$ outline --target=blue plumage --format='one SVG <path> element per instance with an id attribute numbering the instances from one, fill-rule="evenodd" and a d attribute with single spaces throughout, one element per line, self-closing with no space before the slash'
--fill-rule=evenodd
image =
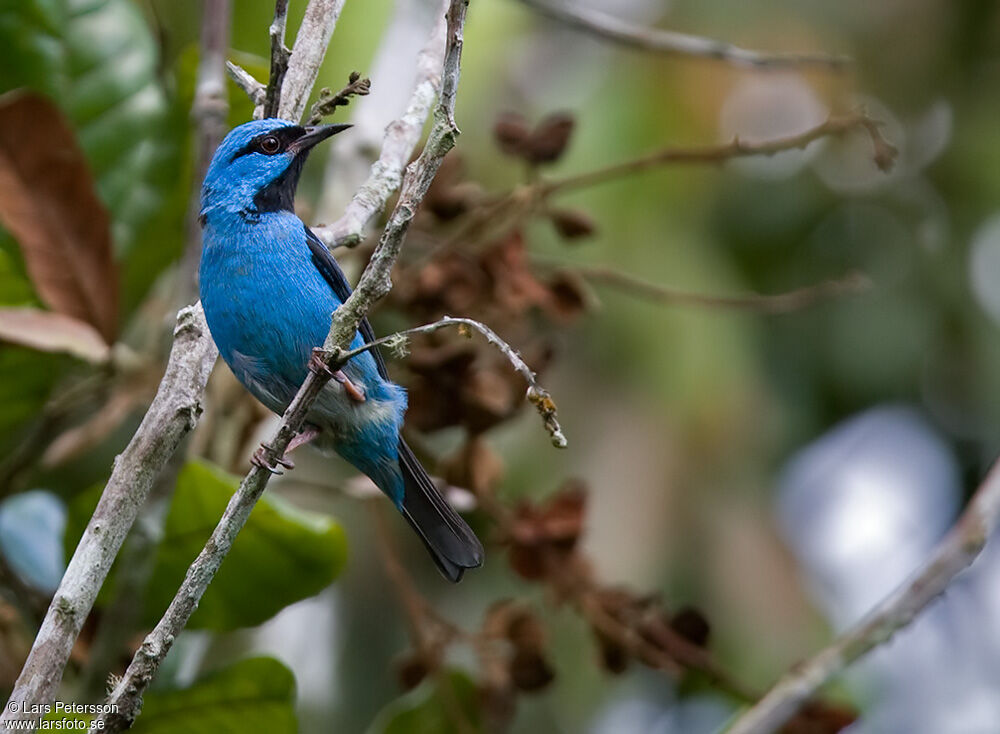
<path id="1" fill-rule="evenodd" d="M 305 128 L 288 121 L 271 119 L 249 122 L 232 130 L 217 150 L 206 174 L 202 195 L 203 252 L 200 273 L 200 294 L 209 327 L 221 355 L 243 385 L 272 412 L 283 412 L 306 376 L 312 348 L 322 345 L 329 328 L 331 315 L 351 291 L 336 262 L 292 211 L 295 187 L 309 148 L 346 126 Z M 341 370 L 346 382 L 330 381 L 306 418 L 308 427 L 318 432 L 314 444 L 334 450 L 373 480 L 417 530 L 444 574 L 457 582 L 464 570 L 482 563 L 482 547 L 464 521 L 445 502 L 400 437 L 406 403 L 405 390 L 389 380 L 379 356 L 373 351 L 355 357 Z M 366 320 L 351 346 L 359 346 L 373 337 Z"/>

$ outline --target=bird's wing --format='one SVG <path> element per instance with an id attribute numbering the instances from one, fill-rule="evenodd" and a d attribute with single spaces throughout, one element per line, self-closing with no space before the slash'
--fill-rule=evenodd
<path id="1" fill-rule="evenodd" d="M 352 289 L 341 269 L 327 247 L 309 228 L 305 227 L 307 243 L 312 253 L 312 259 L 317 268 L 342 303 L 350 296 Z M 370 350 L 375 362 L 379 374 L 384 380 L 389 380 L 388 374 L 384 360 L 377 346 Z M 359 330 L 365 343 L 369 343 L 375 340 L 375 336 L 367 317 L 362 317 L 359 326 Z"/>

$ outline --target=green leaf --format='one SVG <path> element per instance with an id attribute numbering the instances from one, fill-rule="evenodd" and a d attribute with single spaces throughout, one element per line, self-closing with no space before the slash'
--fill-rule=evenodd
<path id="1" fill-rule="evenodd" d="M 369 729 L 368 734 L 458 734 L 471 731 L 482 731 L 482 718 L 478 702 L 478 693 L 474 683 L 464 672 L 451 671 L 442 677 L 432 677 L 427 679 L 418 687 L 392 702 L 379 713 Z"/>
<path id="2" fill-rule="evenodd" d="M 9 51 L 0 70 L 0 92 L 22 87 L 34 89 L 53 98 L 69 117 L 96 178 L 99 194 L 112 213 L 114 238 L 118 255 L 126 255 L 149 234 L 146 228 L 162 210 L 165 201 L 177 189 L 182 167 L 184 134 L 187 128 L 184 111 L 174 104 L 158 74 L 159 48 L 138 6 L 128 0 L 19 0 L 5 3 L 0 16 L 0 41 Z"/>
<path id="3" fill-rule="evenodd" d="M 174 734 L 179 731 L 188 734 L 293 734 L 298 730 L 294 710 L 295 682 L 292 672 L 275 658 L 261 657 L 244 660 L 202 678 L 189 688 L 167 692 L 155 691 L 145 694 L 143 710 L 130 731 L 136 734 Z"/>
<path id="4" fill-rule="evenodd" d="M 318 593 L 337 577 L 346 560 L 346 542 L 342 529 L 329 517 L 296 509 L 273 495 L 266 495 L 258 504 L 203 598 L 187 628 L 226 630 L 260 624 L 288 605 Z M 238 485 L 237 478 L 203 462 L 189 462 L 181 472 L 165 526 L 148 592 L 147 621 L 154 623 L 165 609 L 184 577 L 187 568 L 201 550 Z"/>
<path id="5" fill-rule="evenodd" d="M 33 89 L 50 97 L 67 114 L 95 176 L 98 194 L 111 213 L 115 250 L 121 262 L 123 313 L 133 309 L 165 266 L 180 253 L 183 245 L 183 218 L 190 178 L 186 173 L 185 143 L 188 127 L 185 108 L 168 94 L 159 74 L 158 46 L 137 4 L 128 0 L 0 0 L 0 44 L 6 51 L 0 70 L 0 93 L 19 88 Z M 50 369 L 51 359 L 6 354 L 0 347 L 0 397 L 13 392 L 18 402 L 17 421 L 5 414 L 0 421 L 0 449 L 16 443 L 19 425 L 37 415 L 60 370 Z M 0 232 L 0 301 L 6 304 L 37 304 L 17 248 L 6 232 Z M 33 374 L 23 376 L 6 369 L 13 364 Z"/>
<path id="6" fill-rule="evenodd" d="M 277 659 L 266 657 L 258 657 L 240 661 L 232 665 L 204 676 L 185 689 L 148 691 L 143 697 L 143 706 L 140 714 L 129 731 L 135 734 L 200 734 L 295 734 L 297 727 L 295 712 L 295 680 L 291 671 Z M 90 723 L 94 717 L 87 714 L 68 714 L 54 709 L 43 718 L 48 721 L 59 722 L 68 730 L 67 722 Z"/>

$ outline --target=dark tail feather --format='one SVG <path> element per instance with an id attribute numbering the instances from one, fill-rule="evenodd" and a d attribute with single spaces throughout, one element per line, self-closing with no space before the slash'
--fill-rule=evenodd
<path id="1" fill-rule="evenodd" d="M 436 564 L 446 578 L 453 582 L 461 581 L 465 569 L 479 567 L 483 564 L 484 553 L 482 545 L 471 529 L 442 496 L 406 443 L 400 438 L 398 450 L 400 466 L 404 482 L 405 491 L 402 507 L 402 514 L 417 533 L 427 548 Z"/>

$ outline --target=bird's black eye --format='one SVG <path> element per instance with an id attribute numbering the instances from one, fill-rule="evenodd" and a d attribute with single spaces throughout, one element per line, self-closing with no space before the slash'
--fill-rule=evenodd
<path id="1" fill-rule="evenodd" d="M 278 153 L 281 148 L 281 143 L 277 137 L 273 135 L 269 135 L 262 138 L 259 142 L 259 147 L 262 152 L 268 155 L 272 155 Z"/>

